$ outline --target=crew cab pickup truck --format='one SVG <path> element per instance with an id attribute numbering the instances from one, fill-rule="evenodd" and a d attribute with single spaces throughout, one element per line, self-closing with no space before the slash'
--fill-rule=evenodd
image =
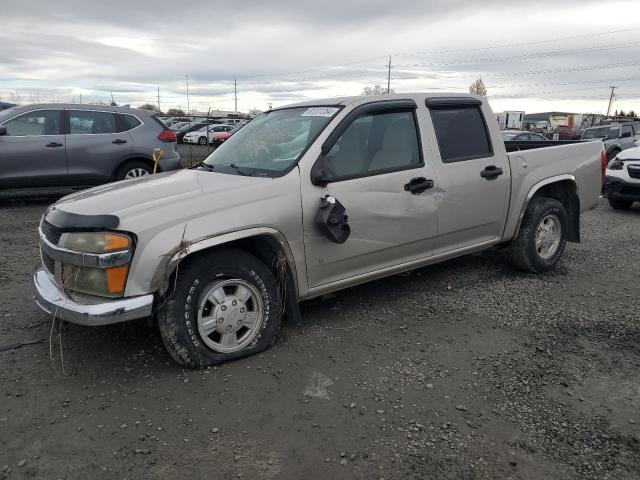
<path id="1" fill-rule="evenodd" d="M 401 94 L 321 100 L 274 109 L 254 119 L 198 165 L 189 169 L 115 183 L 66 196 L 48 209 L 39 226 L 41 262 L 33 274 L 34 297 L 42 309 L 63 320 L 91 326 L 151 317 L 156 319 L 167 351 L 181 364 L 197 369 L 264 350 L 276 340 L 283 316 L 299 317 L 298 302 L 352 286 L 499 245 L 509 247 L 514 265 L 531 272 L 546 272 L 558 263 L 567 242 L 580 242 L 580 214 L 598 204 L 606 158 L 602 142 L 509 144 L 509 154 L 486 99 L 469 95 Z"/>

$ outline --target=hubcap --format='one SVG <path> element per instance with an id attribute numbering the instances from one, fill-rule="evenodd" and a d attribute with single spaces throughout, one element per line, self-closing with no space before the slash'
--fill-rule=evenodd
<path id="1" fill-rule="evenodd" d="M 200 336 L 208 347 L 215 351 L 223 353 L 230 353 L 238 351 L 246 347 L 255 337 L 259 331 L 263 320 L 263 300 L 258 290 L 252 284 L 240 279 L 232 279 L 228 280 L 220 280 L 213 283 L 203 292 L 199 306 L 197 319 Z"/>
<path id="2" fill-rule="evenodd" d="M 546 260 L 552 257 L 558 249 L 561 239 L 561 224 L 559 218 L 555 215 L 551 214 L 544 217 L 540 222 L 537 227 L 535 235 L 535 247 L 540 257 Z"/>
<path id="3" fill-rule="evenodd" d="M 142 177 L 150 174 L 146 169 L 142 168 L 135 168 L 128 171 L 125 176 L 125 179 L 130 179 Z"/>

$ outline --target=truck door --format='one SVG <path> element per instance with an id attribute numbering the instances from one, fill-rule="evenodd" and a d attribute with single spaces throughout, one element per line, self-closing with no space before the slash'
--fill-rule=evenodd
<path id="1" fill-rule="evenodd" d="M 430 156 L 425 162 L 417 119 L 415 102 L 411 100 L 367 103 L 355 108 L 331 134 L 323 146 L 323 153 L 313 167 L 318 168 L 320 161 L 330 180 L 325 187 L 311 185 L 308 171 L 302 171 L 304 187 L 302 191 L 305 249 L 309 287 L 313 288 L 345 279 L 367 274 L 403 263 L 430 256 L 437 229 L 433 180 L 434 173 Z M 341 244 L 332 241 L 320 227 L 318 215 L 322 198 L 330 194 L 345 207 L 350 236 Z"/>
<path id="2" fill-rule="evenodd" d="M 493 118 L 488 107 L 472 97 L 456 98 L 440 98 L 426 100 L 433 128 L 429 133 L 433 140 L 433 144 L 438 146 L 439 158 L 435 159 L 437 182 L 437 203 L 438 235 L 435 253 L 441 253 L 471 246 L 498 242 L 502 235 L 507 213 L 510 191 L 510 173 L 508 161 L 503 145 L 492 145 L 492 138 L 501 139 L 496 125 L 489 126 L 486 118 Z"/>

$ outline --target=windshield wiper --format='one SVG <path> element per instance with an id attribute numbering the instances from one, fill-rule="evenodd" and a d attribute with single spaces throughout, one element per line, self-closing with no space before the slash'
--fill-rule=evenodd
<path id="1" fill-rule="evenodd" d="M 194 168 L 203 167 L 209 170 L 214 170 L 215 166 L 213 165 L 207 164 L 203 161 L 200 161 L 200 162 L 192 166 L 191 168 Z"/>
<path id="2" fill-rule="evenodd" d="M 252 176 L 251 174 L 245 171 L 240 167 L 234 163 L 228 165 L 230 167 L 237 171 L 240 175 L 245 176 Z"/>

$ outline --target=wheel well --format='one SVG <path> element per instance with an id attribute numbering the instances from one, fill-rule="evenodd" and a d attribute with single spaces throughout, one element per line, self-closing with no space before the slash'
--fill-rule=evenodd
<path id="1" fill-rule="evenodd" d="M 200 250 L 188 255 L 183 261 L 191 262 L 208 254 L 218 248 L 237 248 L 245 251 L 253 255 L 263 262 L 269 269 L 278 283 L 283 299 L 285 316 L 298 322 L 300 318 L 300 312 L 298 304 L 297 279 L 294 274 L 295 270 L 287 257 L 287 253 L 279 240 L 270 234 L 263 234 L 232 241 Z"/>
<path id="2" fill-rule="evenodd" d="M 113 172 L 112 176 L 115 180 L 116 179 L 118 171 L 125 165 L 128 163 L 137 162 L 142 162 L 146 164 L 150 167 L 153 167 L 153 161 L 150 159 L 143 157 L 130 157 L 132 158 L 127 158 L 119 163 Z"/>
<path id="3" fill-rule="evenodd" d="M 569 229 L 567 241 L 580 243 L 580 202 L 575 182 L 568 180 L 563 180 L 542 186 L 533 196 L 532 199 L 541 197 L 552 198 L 556 199 L 562 203 L 566 210 L 569 218 Z"/>

